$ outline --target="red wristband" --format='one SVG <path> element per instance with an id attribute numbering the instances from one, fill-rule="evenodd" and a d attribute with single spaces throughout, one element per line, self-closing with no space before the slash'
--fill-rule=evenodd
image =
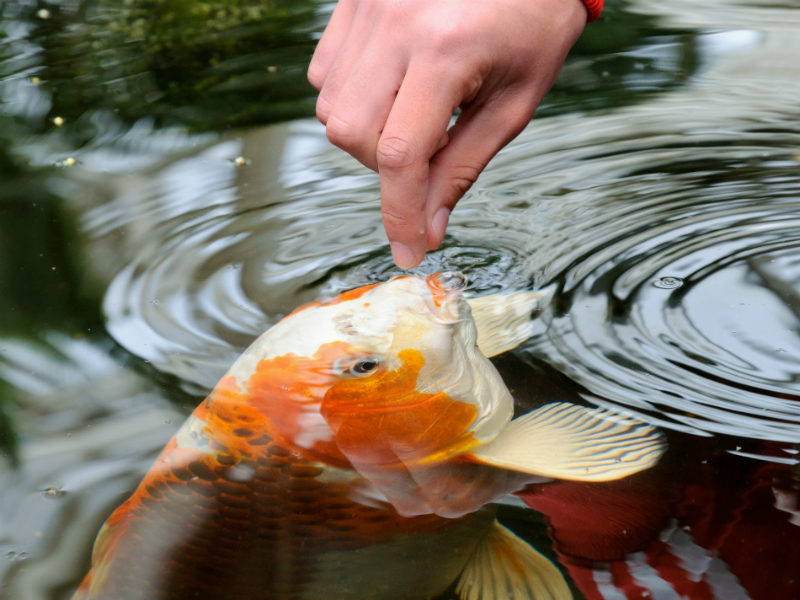
<path id="1" fill-rule="evenodd" d="M 602 11 L 604 3 L 604 0 L 582 0 L 587 8 L 589 15 L 588 22 L 591 22 L 597 19 L 600 15 Z"/>

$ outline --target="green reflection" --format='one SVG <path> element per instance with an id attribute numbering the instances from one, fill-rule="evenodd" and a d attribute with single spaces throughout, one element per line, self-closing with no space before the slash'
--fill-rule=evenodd
<path id="1" fill-rule="evenodd" d="M 72 145 L 82 145 L 97 136 L 99 127 L 90 118 L 97 111 L 110 111 L 129 124 L 140 119 L 153 119 L 158 127 L 178 125 L 195 130 L 221 130 L 314 115 L 315 91 L 306 80 L 307 66 L 332 4 L 316 0 L 220 0 L 201 3 L 195 0 L 87 0 L 79 4 L 48 5 L 49 16 L 42 19 L 36 6 L 13 1 L 5 4 L 5 23 L 20 23 L 29 28 L 24 49 L 19 41 L 6 47 L 8 72 L 39 80 L 36 86 L 46 113 L 34 115 L 33 124 L 38 128 L 54 128 L 53 118 L 65 118 Z M 686 82 L 698 67 L 694 33 L 658 29 L 652 17 L 625 11 L 628 3 L 611 0 L 599 20 L 589 25 L 569 56 L 561 77 L 539 111 L 539 115 L 623 106 Z M 657 51 L 640 53 L 643 48 Z"/>
<path id="2" fill-rule="evenodd" d="M 37 19 L 34 37 L 42 47 L 41 69 L 36 73 L 53 102 L 49 117 L 61 116 L 74 122 L 91 110 L 113 110 L 126 121 L 152 117 L 160 126 L 180 124 L 198 131 L 265 123 L 313 114 L 315 91 L 306 80 L 306 70 L 315 44 L 311 32 L 322 27 L 317 22 L 318 3 L 313 0 L 232 0 L 201 2 L 189 0 L 89 0 L 74 14 L 53 6 L 53 15 L 45 20 Z"/>
<path id="3" fill-rule="evenodd" d="M 0 456 L 6 457 L 14 467 L 19 466 L 18 437 L 14 421 L 15 413 L 17 409 L 12 387 L 0 378 Z"/>
<path id="4" fill-rule="evenodd" d="M 627 11 L 628 2 L 611 0 L 606 2 L 602 15 L 597 21 L 587 25 L 582 35 L 571 51 L 561 75 L 537 112 L 537 116 L 546 116 L 568 112 L 616 108 L 640 102 L 652 96 L 685 84 L 697 71 L 700 65 L 696 31 L 667 30 L 658 27 L 654 17 Z"/>
<path id="5" fill-rule="evenodd" d="M 64 200 L 48 191 L 48 177 L 53 170 L 26 168 L 22 162 L 12 157 L 7 139 L 0 148 L 0 267 L 0 340 L 27 340 L 45 348 L 49 346 L 43 336 L 48 332 L 57 331 L 69 336 L 82 337 L 93 331 L 100 332 L 102 325 L 100 314 L 100 291 L 86 285 L 86 269 L 80 259 L 81 243 L 78 224 L 66 209 Z M 14 419 L 19 401 L 19 391 L 7 381 L 0 379 L 0 453 L 7 455 L 15 463 L 17 459 L 17 437 Z M 14 356 L 0 355 L 0 367 L 14 362 Z"/>

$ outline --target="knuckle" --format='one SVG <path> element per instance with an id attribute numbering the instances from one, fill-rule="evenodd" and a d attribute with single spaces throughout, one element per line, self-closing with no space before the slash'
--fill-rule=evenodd
<path id="1" fill-rule="evenodd" d="M 307 72 L 307 78 L 309 82 L 317 91 L 321 90 L 326 78 L 327 73 L 323 67 L 312 60 Z"/>
<path id="2" fill-rule="evenodd" d="M 479 91 L 483 83 L 483 79 L 479 71 L 476 73 L 469 73 L 464 76 L 461 81 L 462 85 L 462 94 L 466 102 L 471 101 Z"/>
<path id="3" fill-rule="evenodd" d="M 465 194 L 470 189 L 477 179 L 483 169 L 483 165 L 462 165 L 453 169 L 453 173 L 451 179 L 451 184 L 456 197 L 459 198 Z"/>
<path id="4" fill-rule="evenodd" d="M 464 20 L 435 18 L 428 20 L 423 26 L 423 36 L 429 49 L 436 55 L 449 56 L 457 54 L 463 58 L 464 52 L 469 51 L 474 47 L 474 42 L 467 36 L 467 32 L 473 28 L 467 27 Z"/>
<path id="5" fill-rule="evenodd" d="M 384 206 L 382 209 L 382 215 L 385 227 L 396 230 L 401 229 L 409 225 L 411 219 L 409 215 L 405 215 L 399 212 L 396 208 Z"/>
<path id="6" fill-rule="evenodd" d="M 334 145 L 343 149 L 351 149 L 357 147 L 360 142 L 357 127 L 342 118 L 337 114 L 331 113 L 328 117 L 326 127 L 326 134 L 329 141 Z"/>
<path id="7" fill-rule="evenodd" d="M 376 157 L 379 168 L 392 169 L 402 169 L 411 166 L 415 160 L 415 153 L 412 144 L 403 138 L 397 137 L 381 138 L 378 144 Z"/>
<path id="8" fill-rule="evenodd" d="M 330 103 L 321 95 L 319 95 L 316 104 L 316 116 L 320 122 L 327 125 L 327 123 L 332 107 Z"/>
<path id="9" fill-rule="evenodd" d="M 508 108 L 507 113 L 507 123 L 513 135 L 515 135 L 522 131 L 530 122 L 533 114 L 533 109 L 530 102 L 524 101 L 520 101 Z"/>

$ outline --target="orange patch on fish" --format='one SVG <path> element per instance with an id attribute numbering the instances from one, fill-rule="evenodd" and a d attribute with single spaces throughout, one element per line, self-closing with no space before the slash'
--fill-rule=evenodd
<path id="1" fill-rule="evenodd" d="M 352 346 L 345 342 L 333 342 L 321 345 L 312 358 L 291 354 L 258 361 L 254 372 L 240 387 L 232 376 L 222 380 L 209 398 L 212 407 L 221 402 L 223 406 L 236 406 L 249 407 L 255 418 L 262 421 L 272 437 L 284 440 L 287 446 L 310 460 L 318 460 L 337 467 L 346 468 L 351 465 L 338 448 L 332 432 L 324 439 L 319 439 L 311 446 L 300 443 L 301 436 L 308 433 L 309 424 L 320 411 L 320 405 L 327 390 L 337 379 L 334 369 L 335 361 L 352 351 Z M 216 424 L 215 429 L 224 429 L 224 424 Z M 318 434 L 325 436 L 323 431 Z"/>
<path id="2" fill-rule="evenodd" d="M 321 414 L 336 433 L 336 441 L 339 448 L 356 467 L 393 468 L 435 464 L 469 450 L 479 443 L 471 435 L 470 428 L 477 416 L 477 409 L 474 405 L 455 400 L 443 392 L 435 394 L 423 393 L 416 390 L 418 375 L 424 364 L 424 356 L 417 350 L 403 350 L 398 355 L 403 364 L 395 370 L 384 370 L 367 377 L 340 380 L 328 390 L 322 403 Z"/>
<path id="3" fill-rule="evenodd" d="M 367 292 L 379 285 L 378 283 L 368 285 L 352 290 L 340 294 L 330 301 L 324 303 L 324 305 L 336 304 L 339 303 L 360 298 L 362 296 Z"/>
<path id="4" fill-rule="evenodd" d="M 358 299 L 366 293 L 381 284 L 370 284 L 356 289 L 347 291 L 340 294 L 329 300 L 323 301 L 315 301 L 301 305 L 287 316 L 291 316 L 310 308 L 318 306 L 329 306 L 352 300 Z"/>
<path id="5" fill-rule="evenodd" d="M 455 400 L 443 392 L 437 394 L 421 393 L 416 390 L 418 375 L 424 364 L 424 356 L 418 350 L 404 350 L 397 355 L 403 363 L 395 370 L 382 370 L 363 378 L 343 378 L 333 368 L 338 359 L 354 353 L 353 347 L 344 341 L 323 344 L 311 359 L 291 354 L 259 361 L 252 376 L 240 386 L 233 377 L 223 379 L 209 398 L 209 406 L 242 407 L 236 410 L 251 413 L 251 420 L 263 420 L 270 436 L 285 441 L 285 445 L 307 458 L 342 468 L 352 468 L 354 459 L 361 466 L 390 469 L 435 464 L 468 451 L 479 444 L 471 435 L 470 428 L 477 416 L 477 408 L 471 404 Z M 330 436 L 322 428 L 313 444 L 301 442 L 317 414 L 330 426 Z M 203 417 L 215 431 L 222 433 L 230 429 L 219 410 L 212 410 L 210 415 Z M 225 441 L 240 455 L 247 455 L 247 447 L 237 445 L 235 436 Z"/>

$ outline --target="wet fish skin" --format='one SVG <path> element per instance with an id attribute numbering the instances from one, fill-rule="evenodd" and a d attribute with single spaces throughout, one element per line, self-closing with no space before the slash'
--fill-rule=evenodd
<path id="1" fill-rule="evenodd" d="M 444 274 L 425 278 L 401 277 L 298 309 L 254 342 L 175 435 L 132 497 L 111 516 L 96 539 L 91 569 L 73 600 L 153 598 L 167 600 L 182 598 L 257 600 L 329 598 L 362 599 L 410 600 L 438 595 L 462 574 L 458 590 L 464 600 L 530 599 L 570 599 L 569 589 L 557 569 L 536 551 L 494 521 L 488 504 L 545 476 L 600 481 L 617 478 L 652 466 L 664 449 L 655 429 L 623 415 L 562 403 L 547 405 L 512 422 L 513 399 L 496 370 L 478 348 L 505 351 L 523 340 L 530 293 L 484 304 L 477 324 L 457 284 L 463 277 Z"/>
<path id="2" fill-rule="evenodd" d="M 266 427 L 248 407 L 217 402 L 199 408 L 181 431 L 196 429 L 198 417 L 215 424 L 203 444 L 214 448 L 214 453 L 179 446 L 180 433 L 173 438 L 132 497 L 111 516 L 98 537 L 93 554 L 93 566 L 73 600 L 149 599 L 252 600 L 336 598 L 402 600 L 439 594 L 457 578 L 479 540 L 492 528 L 494 510 L 486 508 L 456 520 L 431 515 L 403 518 L 388 504 L 367 505 L 350 499 L 358 492 L 359 477 L 341 480 L 339 471 L 293 454 L 270 438 Z"/>

